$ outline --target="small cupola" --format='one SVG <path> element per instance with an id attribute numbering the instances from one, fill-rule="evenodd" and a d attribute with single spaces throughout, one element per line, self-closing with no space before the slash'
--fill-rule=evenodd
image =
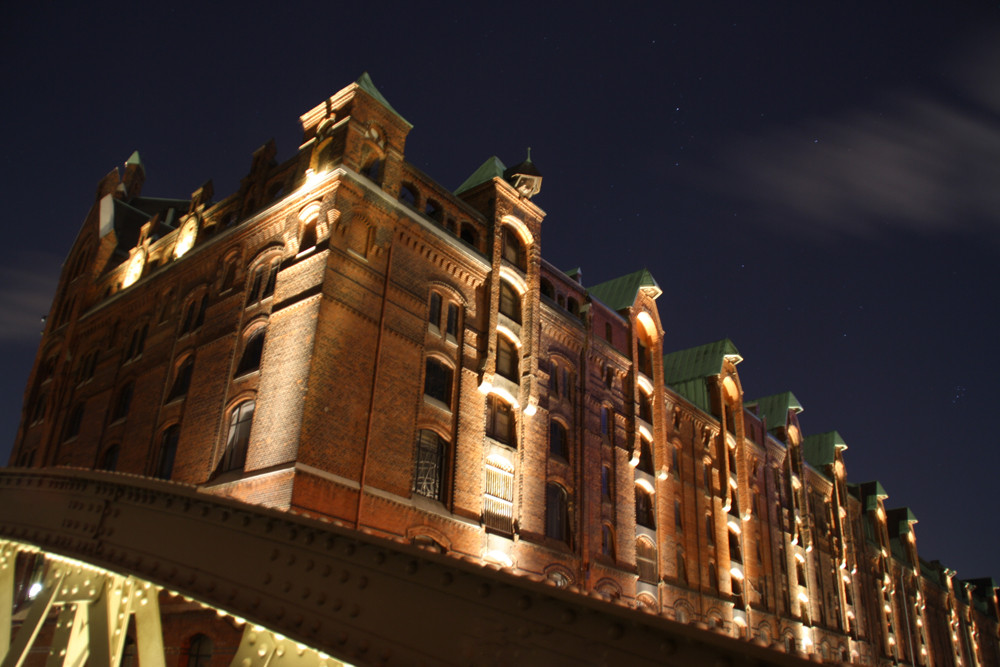
<path id="1" fill-rule="evenodd" d="M 528 154 L 526 160 L 505 170 L 503 174 L 504 179 L 510 183 L 519 193 L 522 196 L 528 199 L 539 193 L 541 188 L 542 176 L 531 160 L 529 147 L 527 151 Z"/>

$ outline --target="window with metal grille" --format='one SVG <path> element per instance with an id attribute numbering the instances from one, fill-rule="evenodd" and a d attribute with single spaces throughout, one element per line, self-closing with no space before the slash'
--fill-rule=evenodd
<path id="1" fill-rule="evenodd" d="M 498 456 L 491 456 L 487 459 L 486 468 L 486 485 L 484 497 L 483 518 L 485 526 L 496 531 L 509 534 L 513 533 L 513 494 L 514 488 L 513 467 L 509 462 Z"/>
<path id="2" fill-rule="evenodd" d="M 423 429 L 418 432 L 414 481 L 414 493 L 436 500 L 443 500 L 445 454 L 447 442 L 434 431 L 427 429 Z"/>

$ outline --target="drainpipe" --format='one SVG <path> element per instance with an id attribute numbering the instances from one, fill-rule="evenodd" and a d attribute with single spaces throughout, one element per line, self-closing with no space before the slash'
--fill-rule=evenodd
<path id="1" fill-rule="evenodd" d="M 391 270 L 392 245 L 390 244 L 387 253 L 385 276 L 383 287 L 383 296 L 380 310 L 379 325 L 376 341 L 375 357 L 373 365 L 371 380 L 371 390 L 360 474 L 358 498 L 354 528 L 359 530 L 361 523 L 362 504 L 364 494 L 373 420 L 375 409 L 375 402 L 382 338 L 385 325 L 385 316 L 390 284 Z"/>

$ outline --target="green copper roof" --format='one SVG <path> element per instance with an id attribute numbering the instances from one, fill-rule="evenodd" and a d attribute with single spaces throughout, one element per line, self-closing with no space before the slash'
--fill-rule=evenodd
<path id="1" fill-rule="evenodd" d="M 817 468 L 822 468 L 827 465 L 834 463 L 836 450 L 846 450 L 847 446 L 840 434 L 834 430 L 829 432 L 807 436 L 803 440 L 803 454 L 807 462 Z"/>
<path id="2" fill-rule="evenodd" d="M 141 160 L 138 150 L 135 150 L 126 161 L 125 165 L 133 164 L 138 166 L 144 170 L 144 167 Z"/>
<path id="3" fill-rule="evenodd" d="M 787 426 L 787 416 L 789 410 L 793 410 L 797 413 L 801 413 L 804 409 L 792 392 L 788 391 L 754 400 L 746 404 L 750 406 L 756 404 L 758 408 L 758 416 L 765 421 L 768 431 Z"/>
<path id="4" fill-rule="evenodd" d="M 502 177 L 506 168 L 504 164 L 495 155 L 488 159 L 455 190 L 453 194 L 458 195 L 483 183 L 490 181 L 495 177 Z"/>
<path id="5" fill-rule="evenodd" d="M 411 128 L 414 126 L 410 123 L 396 111 L 376 87 L 368 73 L 364 71 L 361 76 L 354 82 L 363 90 L 378 101 L 407 125 Z"/>
<path id="6" fill-rule="evenodd" d="M 597 299 L 615 311 L 620 311 L 633 305 L 640 289 L 646 288 L 653 292 L 654 299 L 660 295 L 662 291 L 653 277 L 647 269 L 640 270 L 594 286 L 588 289 L 589 296 Z"/>
<path id="7" fill-rule="evenodd" d="M 705 378 L 721 374 L 724 361 L 727 357 L 734 357 L 737 364 L 742 360 L 734 344 L 728 338 L 715 342 L 667 354 L 663 358 L 664 366 L 665 383 L 707 413 L 711 411 L 711 401 Z"/>
<path id="8" fill-rule="evenodd" d="M 889 497 L 884 488 L 878 481 L 871 481 L 859 484 L 860 492 L 860 497 L 864 505 L 865 511 L 873 510 L 877 508 L 877 498 L 883 499 Z"/>

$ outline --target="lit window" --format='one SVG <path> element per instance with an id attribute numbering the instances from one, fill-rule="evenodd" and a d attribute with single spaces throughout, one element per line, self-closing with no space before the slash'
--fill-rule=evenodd
<path id="1" fill-rule="evenodd" d="M 234 408 L 231 413 L 226 445 L 220 466 L 220 471 L 242 470 L 245 465 L 255 404 L 255 400 L 249 400 L 241 403 Z"/>
<path id="2" fill-rule="evenodd" d="M 507 282 L 501 280 L 500 287 L 500 305 L 499 307 L 500 313 L 506 316 L 515 322 L 521 323 L 521 301 L 520 296 L 516 290 Z"/>
<path id="3" fill-rule="evenodd" d="M 483 518 L 485 526 L 489 529 L 509 534 L 513 532 L 513 495 L 514 491 L 513 474 L 514 470 L 512 465 L 501 457 L 493 455 L 487 458 L 486 465 L 486 485 L 484 497 Z"/>
<path id="4" fill-rule="evenodd" d="M 514 382 L 519 382 L 519 355 L 516 346 L 509 340 L 503 336 L 498 336 L 497 363 L 497 373 L 506 378 Z"/>
<path id="5" fill-rule="evenodd" d="M 559 485 L 549 483 L 546 487 L 546 536 L 553 539 L 568 543 L 569 539 L 568 499 L 566 491 Z"/>
<path id="6" fill-rule="evenodd" d="M 655 522 L 653 504 L 649 493 L 642 489 L 636 486 L 635 493 L 636 522 L 640 525 L 648 528 L 655 529 Z"/>
<path id="7" fill-rule="evenodd" d="M 526 271 L 526 253 L 524 245 L 518 234 L 509 227 L 505 226 L 503 229 L 502 240 L 503 245 L 502 250 L 502 255 L 504 259 L 523 271 Z"/>
<path id="8" fill-rule="evenodd" d="M 495 394 L 491 394 L 488 398 L 488 411 L 487 434 L 492 438 L 500 442 L 513 446 L 515 442 L 515 421 L 512 407 L 506 402 Z"/>
<path id="9" fill-rule="evenodd" d="M 179 433 L 179 426 L 175 424 L 169 427 L 163 434 L 155 472 L 155 476 L 161 479 L 170 479 L 171 477 L 178 443 Z"/>
<path id="10" fill-rule="evenodd" d="M 426 396 L 441 402 L 450 409 L 451 405 L 453 370 L 436 358 L 428 358 L 426 362 L 425 383 L 424 392 Z"/>
<path id="11" fill-rule="evenodd" d="M 649 583 L 656 583 L 657 579 L 657 551 L 655 545 L 649 540 L 643 537 L 636 541 L 636 559 L 639 572 L 639 580 Z"/>
<path id="12" fill-rule="evenodd" d="M 414 493 L 436 500 L 443 500 L 445 454 L 447 442 L 432 430 L 423 429 L 418 432 L 414 481 Z"/>

